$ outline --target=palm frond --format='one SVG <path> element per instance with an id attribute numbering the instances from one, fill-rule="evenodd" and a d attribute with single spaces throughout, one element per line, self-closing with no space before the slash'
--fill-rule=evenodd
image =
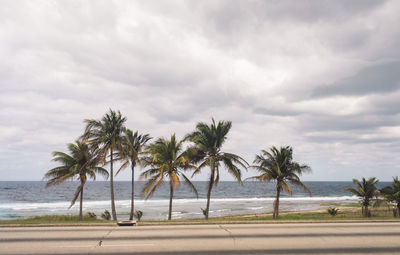
<path id="1" fill-rule="evenodd" d="M 151 187 L 150 186 L 147 192 L 146 191 L 147 195 L 145 199 L 146 199 L 146 200 L 150 198 L 159 186 L 160 186 L 163 181 L 163 176 L 159 176 L 159 180 Z M 143 191 L 144 193 L 144 188 Z"/>
<path id="2" fill-rule="evenodd" d="M 280 181 L 278 184 L 278 185 L 280 188 L 282 190 L 286 192 L 290 195 L 292 195 L 292 190 L 286 181 Z"/>
<path id="3" fill-rule="evenodd" d="M 310 189 L 303 183 L 297 178 L 293 178 L 295 179 L 289 179 L 290 183 L 291 183 L 296 186 L 301 188 L 311 196 L 312 194 Z"/>
<path id="4" fill-rule="evenodd" d="M 198 197 L 198 192 L 196 188 L 186 175 L 182 174 L 183 177 L 186 183 L 191 189 L 194 192 L 196 196 L 197 199 Z"/>

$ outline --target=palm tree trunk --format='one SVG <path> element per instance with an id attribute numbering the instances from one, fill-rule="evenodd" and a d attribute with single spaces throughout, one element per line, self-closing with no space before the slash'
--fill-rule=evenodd
<path id="1" fill-rule="evenodd" d="M 397 212 L 396 216 L 399 217 L 400 217 L 400 203 L 398 203 L 397 206 Z"/>
<path id="2" fill-rule="evenodd" d="M 278 219 L 279 215 L 279 204 L 280 192 L 280 188 L 278 184 L 277 185 L 277 189 L 276 198 L 274 202 L 274 208 L 273 217 L 274 219 Z"/>
<path id="3" fill-rule="evenodd" d="M 83 186 L 80 193 L 80 207 L 79 216 L 79 220 L 82 221 L 83 219 Z"/>
<path id="4" fill-rule="evenodd" d="M 214 183 L 215 171 L 215 167 L 213 164 L 213 169 L 212 169 L 209 183 L 207 195 L 207 199 L 206 212 L 205 219 L 208 220 L 209 216 L 210 201 L 212 188 Z"/>
<path id="5" fill-rule="evenodd" d="M 114 192 L 113 173 L 113 150 L 111 146 L 110 151 L 110 171 L 110 184 L 111 202 L 112 216 L 114 221 L 117 221 L 117 218 L 115 204 Z"/>
<path id="6" fill-rule="evenodd" d="M 368 206 L 365 206 L 364 211 L 364 217 L 368 217 L 369 215 L 369 213 Z"/>
<path id="7" fill-rule="evenodd" d="M 170 194 L 169 209 L 168 220 L 171 220 L 172 216 L 171 218 L 172 214 L 172 203 L 174 191 L 172 182 L 170 180 Z"/>
<path id="8" fill-rule="evenodd" d="M 132 169 L 132 173 L 131 190 L 131 207 L 129 220 L 133 220 L 134 212 L 134 167 L 133 163 L 131 167 Z"/>

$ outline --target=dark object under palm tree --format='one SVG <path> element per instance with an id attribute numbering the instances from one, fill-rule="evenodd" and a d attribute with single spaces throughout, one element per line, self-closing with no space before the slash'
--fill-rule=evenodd
<path id="1" fill-rule="evenodd" d="M 114 189 L 114 185 L 113 178 L 114 177 L 113 166 L 115 153 L 121 150 L 123 137 L 123 133 L 125 129 L 124 123 L 126 122 L 126 118 L 121 115 L 120 111 L 116 112 L 110 109 L 108 113 L 105 114 L 101 120 L 85 120 L 86 126 L 84 134 L 82 136 L 83 139 L 87 141 L 90 146 L 96 151 L 95 157 L 99 160 L 101 159 L 105 162 L 110 162 L 110 188 L 111 202 L 112 216 L 113 220 L 117 220 L 115 205 Z M 107 160 L 107 156 L 109 156 L 110 160 Z"/>
<path id="2" fill-rule="evenodd" d="M 274 145 L 270 150 L 272 152 L 262 150 L 260 155 L 257 155 L 253 163 L 256 164 L 250 167 L 259 171 L 261 175 L 248 178 L 246 179 L 250 179 L 269 182 L 274 180 L 276 183 L 276 197 L 274 203 L 273 219 L 279 219 L 279 202 L 280 194 L 283 190 L 292 196 L 292 190 L 289 185 L 289 183 L 304 189 L 311 197 L 311 192 L 306 185 L 301 182 L 299 176 L 306 172 L 310 172 L 311 170 L 309 166 L 293 161 L 293 150 L 290 146 L 282 147 L 278 150 Z"/>
<path id="3" fill-rule="evenodd" d="M 131 207 L 129 220 L 133 220 L 134 214 L 134 171 L 135 167 L 139 161 L 139 155 L 141 152 L 143 147 L 151 138 L 149 134 L 138 134 L 138 132 L 133 133 L 130 129 L 126 129 L 122 141 L 122 146 L 120 152 L 119 150 L 119 155 L 121 159 L 125 159 L 121 166 L 121 168 L 117 171 L 116 175 L 123 169 L 127 167 L 130 163 L 132 172 L 131 175 Z"/>
<path id="4" fill-rule="evenodd" d="M 338 208 L 333 207 L 329 207 L 327 210 L 330 215 L 334 217 L 335 216 L 338 214 L 339 210 Z"/>
<path id="5" fill-rule="evenodd" d="M 380 192 L 389 203 L 393 203 L 396 205 L 396 209 L 394 211 L 394 216 L 396 217 L 400 217 L 400 180 L 397 178 L 399 177 L 393 177 L 393 181 L 391 186 L 387 186 L 381 189 Z"/>
<path id="6" fill-rule="evenodd" d="M 240 167 L 247 169 L 248 164 L 244 159 L 237 155 L 230 153 L 222 152 L 221 150 L 223 145 L 227 138 L 227 135 L 230 130 L 232 125 L 231 121 L 219 121 L 217 125 L 213 119 L 211 125 L 201 122 L 196 125 L 195 131 L 187 135 L 185 139 L 194 143 L 194 147 L 192 149 L 196 152 L 191 154 L 191 160 L 199 165 L 194 172 L 192 176 L 201 172 L 204 167 L 208 167 L 210 170 L 210 176 L 207 193 L 207 202 L 205 212 L 205 218 L 209 219 L 209 214 L 211 193 L 213 186 L 217 185 L 219 181 L 219 167 L 223 164 L 230 174 L 232 174 L 236 180 L 240 183 L 242 182 L 241 177 L 241 172 Z"/>
<path id="7" fill-rule="evenodd" d="M 53 152 L 53 161 L 61 163 L 61 165 L 50 170 L 45 174 L 44 178 L 47 182 L 46 187 L 56 185 L 68 180 L 72 180 L 76 178 L 81 182 L 75 193 L 69 208 L 71 208 L 80 195 L 79 221 L 83 219 L 82 211 L 84 186 L 88 177 L 94 180 L 96 179 L 96 174 L 100 174 L 108 178 L 109 174 L 104 168 L 98 166 L 99 162 L 96 162 L 93 158 L 89 147 L 83 141 L 77 141 L 68 145 L 69 154 L 62 152 Z"/>
<path id="8" fill-rule="evenodd" d="M 376 187 L 376 185 L 379 181 L 374 177 L 370 178 L 367 180 L 363 177 L 361 181 L 357 180 L 358 179 L 353 179 L 353 184 L 357 185 L 356 186 L 355 188 L 348 186 L 343 189 L 352 193 L 360 198 L 360 202 L 362 206 L 362 214 L 365 218 L 370 216 L 369 208 L 368 208 L 370 205 L 372 200 L 377 198 L 379 194 L 379 190 Z"/>
<path id="9" fill-rule="evenodd" d="M 111 219 L 111 215 L 109 211 L 107 210 L 106 210 L 101 214 L 101 218 L 105 220 L 110 220 Z"/>
<path id="10" fill-rule="evenodd" d="M 174 133 L 169 141 L 161 137 L 155 142 L 149 145 L 146 151 L 148 155 L 142 159 L 142 164 L 146 167 L 151 167 L 141 174 L 141 179 L 148 179 L 148 180 L 143 189 L 142 196 L 146 196 L 147 200 L 163 182 L 165 177 L 169 179 L 170 195 L 168 220 L 171 220 L 172 210 L 172 201 L 175 189 L 179 187 L 180 183 L 180 176 L 182 176 L 185 181 L 196 195 L 197 197 L 198 195 L 196 188 L 185 175 L 185 174 L 181 171 L 196 168 L 189 163 L 189 153 L 187 150 L 183 150 L 183 141 L 177 141 Z"/>
<path id="11" fill-rule="evenodd" d="M 143 212 L 139 210 L 136 210 L 136 211 L 134 215 L 137 219 L 139 221 L 140 221 L 143 215 Z"/>

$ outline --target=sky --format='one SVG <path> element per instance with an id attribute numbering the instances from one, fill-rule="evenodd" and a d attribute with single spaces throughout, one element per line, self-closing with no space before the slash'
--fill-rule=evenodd
<path id="1" fill-rule="evenodd" d="M 99 119 L 110 109 L 119 110 L 127 118 L 126 127 L 156 137 L 168 137 L 174 133 L 180 138 L 192 131 L 199 121 L 210 123 L 212 118 L 232 121 L 232 128 L 223 147 L 224 151 L 239 154 L 250 163 L 263 148 L 267 150 L 272 146 L 293 146 L 295 160 L 310 165 L 312 173 L 301 176 L 305 181 L 349 181 L 353 178 L 376 177 L 382 181 L 389 181 L 400 174 L 400 53 L 400 1 L 341 0 L 335 1 L 260 1 L 254 0 L 192 1 L 5 1 L 0 2 L 0 181 L 41 180 L 46 171 L 57 165 L 51 161 L 53 151 L 66 151 L 66 144 L 75 141 L 84 131 L 84 119 Z M 118 175 L 116 180 L 129 180 L 131 173 L 127 170 Z M 206 170 L 194 180 L 207 180 L 209 175 Z M 234 180 L 224 170 L 220 180 Z M 243 171 L 243 177 L 256 175 L 254 170 Z"/>

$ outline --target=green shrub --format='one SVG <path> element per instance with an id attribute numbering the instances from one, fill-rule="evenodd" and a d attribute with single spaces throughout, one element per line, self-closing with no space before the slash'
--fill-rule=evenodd
<path id="1" fill-rule="evenodd" d="M 106 210 L 101 214 L 101 218 L 105 220 L 110 220 L 111 219 L 111 215 L 109 211 L 107 210 Z"/>
<path id="2" fill-rule="evenodd" d="M 332 216 L 336 216 L 338 213 L 339 209 L 334 207 L 329 207 L 327 210 L 330 215 Z"/>
<path id="3" fill-rule="evenodd" d="M 139 210 L 136 210 L 134 216 L 138 219 L 136 220 L 140 221 L 143 215 L 143 212 Z"/>
<path id="4" fill-rule="evenodd" d="M 207 213 L 205 209 L 201 208 L 200 208 L 205 218 Z"/>
<path id="5" fill-rule="evenodd" d="M 97 217 L 97 215 L 93 212 L 88 212 L 86 213 L 88 214 L 84 215 L 90 219 L 96 219 Z"/>

